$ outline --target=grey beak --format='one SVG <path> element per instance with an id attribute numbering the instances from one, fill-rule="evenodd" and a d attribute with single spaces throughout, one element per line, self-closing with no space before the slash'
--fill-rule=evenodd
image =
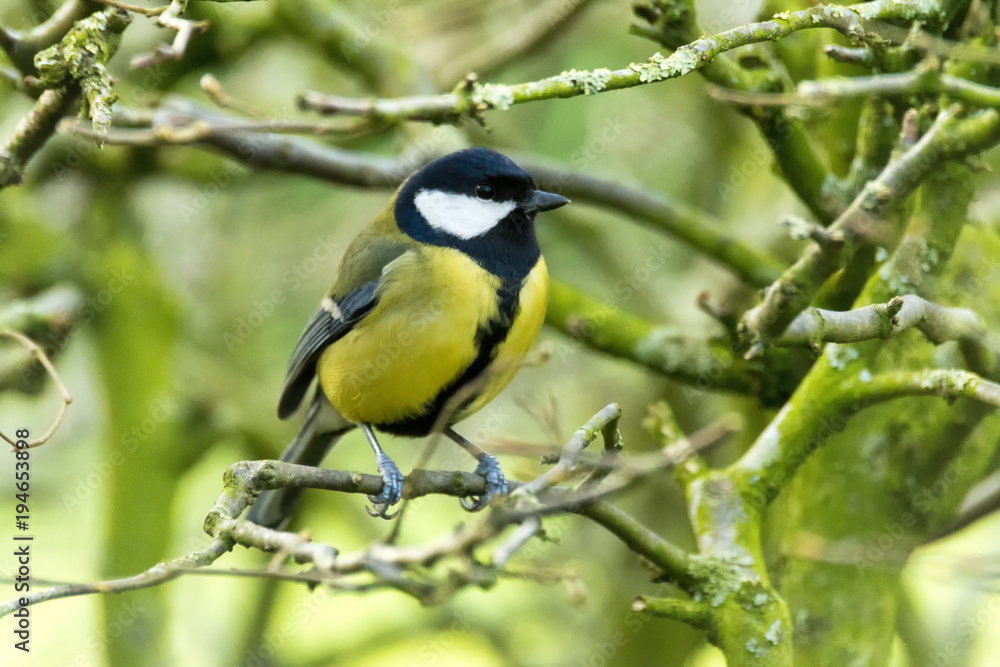
<path id="1" fill-rule="evenodd" d="M 535 190 L 531 199 L 525 206 L 526 212 L 548 211 L 558 208 L 566 204 L 571 203 L 569 199 L 560 195 L 546 192 L 539 190 Z"/>

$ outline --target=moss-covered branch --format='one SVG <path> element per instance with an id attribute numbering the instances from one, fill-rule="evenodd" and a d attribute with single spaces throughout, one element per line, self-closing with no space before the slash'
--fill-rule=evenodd
<path id="1" fill-rule="evenodd" d="M 62 88 L 43 92 L 31 110 L 19 123 L 11 136 L 0 149 L 0 188 L 21 184 L 27 163 L 44 144 L 54 132 L 58 123 L 68 111 L 77 96 L 76 88 Z"/>
<path id="2" fill-rule="evenodd" d="M 671 328 L 657 326 L 585 295 L 556 280 L 551 287 L 546 323 L 595 349 L 635 362 L 680 382 L 705 390 L 731 391 L 756 396 L 768 404 L 780 404 L 795 381 L 792 372 L 782 366 L 783 358 L 780 352 L 770 356 L 768 367 L 756 360 L 748 361 L 740 358 L 722 341 L 691 338 Z"/>
<path id="3" fill-rule="evenodd" d="M 34 63 L 35 54 L 57 43 L 66 35 L 76 22 L 88 16 L 99 9 L 100 5 L 88 0 L 66 0 L 45 22 L 26 32 L 15 31 L 0 26 L 0 46 L 23 75 L 33 75 L 37 73 Z"/>
<path id="4" fill-rule="evenodd" d="M 571 508 L 570 511 L 585 516 L 603 527 L 618 538 L 632 551 L 646 558 L 657 567 L 663 570 L 666 577 L 683 588 L 691 591 L 698 586 L 689 568 L 690 564 L 686 553 L 663 539 L 628 514 L 608 502 L 599 500 Z"/>
<path id="5" fill-rule="evenodd" d="M 78 20 L 58 42 L 44 50 L 32 53 L 34 65 L 38 72 L 40 86 L 47 89 L 39 97 L 33 108 L 16 127 L 13 134 L 0 149 L 0 188 L 21 183 L 26 164 L 54 132 L 58 123 L 81 93 L 96 128 L 107 128 L 111 122 L 111 107 L 116 98 L 111 89 L 111 81 L 105 65 L 118 48 L 122 32 L 132 19 L 122 10 L 110 8 Z M 39 45 L 57 34 L 64 26 L 62 19 L 43 31 L 31 44 Z M 66 20 L 78 14 L 69 1 L 57 15 Z"/>
<path id="6" fill-rule="evenodd" d="M 290 464 L 279 461 L 245 461 L 232 465 L 224 476 L 224 489 L 203 524 L 213 541 L 207 549 L 157 565 L 138 575 L 87 585 L 59 585 L 25 596 L 27 605 L 79 595 L 128 591 L 151 587 L 212 564 L 236 544 L 282 554 L 300 564 L 313 565 L 313 569 L 298 578 L 294 571 L 280 571 L 279 576 L 309 584 L 322 583 L 351 590 L 377 586 L 389 586 L 429 604 L 441 601 L 467 585 L 492 586 L 515 551 L 540 531 L 543 513 L 525 514 L 556 500 L 555 512 L 575 512 L 592 518 L 622 540 L 631 550 L 648 558 L 681 585 L 694 585 L 686 560 L 686 554 L 605 500 L 589 499 L 561 507 L 566 489 L 551 488 L 554 480 L 549 474 L 525 485 L 513 485 L 524 489 L 475 523 L 465 524 L 427 545 L 375 544 L 354 553 L 340 554 L 334 547 L 293 533 L 264 528 L 239 518 L 260 492 L 290 486 L 315 488 L 370 495 L 380 492 L 383 482 L 379 476 Z M 481 495 L 485 492 L 485 478 L 471 473 L 416 470 L 407 477 L 402 494 L 408 499 L 430 494 L 458 496 Z M 618 446 L 617 423 L 621 413 L 617 405 L 611 404 L 588 421 L 563 449 L 561 460 L 569 461 L 601 433 L 612 450 Z M 515 523 L 521 525 L 512 536 L 498 546 L 490 565 L 481 565 L 468 556 L 477 548 L 484 547 Z M 435 563 L 450 558 L 464 569 L 452 569 L 439 577 L 429 570 Z M 0 605 L 0 617 L 24 606 L 19 599 Z M 344 586 L 343 575 L 361 575 L 368 583 Z"/>
<path id="7" fill-rule="evenodd" d="M 822 445 L 845 427 L 848 419 L 863 408 L 882 402 L 910 396 L 935 396 L 949 399 L 966 398 L 1000 408 L 1000 386 L 973 373 L 954 369 L 936 369 L 841 376 L 831 365 L 830 355 L 826 355 L 785 406 L 761 434 L 750 449 L 729 470 L 746 483 L 751 493 L 765 503 L 770 501 L 794 476 L 799 467 Z M 824 396 L 823 403 L 801 399 L 809 396 Z"/>
<path id="8" fill-rule="evenodd" d="M 963 117 L 956 108 L 942 111 L 929 131 L 917 142 L 896 159 L 890 162 L 878 177 L 869 183 L 831 227 L 831 232 L 844 236 L 844 244 L 813 244 L 802 257 L 765 291 L 761 304 L 747 312 L 741 320 L 740 333 L 751 346 L 751 355 L 759 352 L 767 341 L 780 335 L 813 299 L 825 281 L 839 268 L 847 248 L 870 244 L 884 234 L 893 239 L 898 233 L 881 222 L 914 192 L 925 178 L 946 162 L 988 149 L 1000 141 L 1000 114 L 992 109 L 970 117 Z"/>
<path id="9" fill-rule="evenodd" d="M 455 121 L 464 116 L 474 117 L 486 110 L 504 110 L 518 104 L 619 90 L 676 78 L 702 68 L 719 55 L 742 46 L 781 39 L 800 30 L 824 27 L 834 29 L 854 40 L 863 40 L 866 34 L 864 22 L 891 19 L 939 21 L 943 18 L 941 5 L 930 0 L 912 0 L 905 2 L 875 0 L 846 7 L 829 5 L 820 5 L 804 11 L 779 14 L 769 21 L 749 24 L 680 46 L 669 57 L 656 53 L 644 63 L 633 63 L 622 69 L 570 70 L 545 79 L 517 84 L 482 84 L 474 81 L 461 83 L 453 92 L 438 96 L 350 101 L 338 97 L 324 101 L 321 95 L 309 94 L 307 105 L 331 112 L 369 116 L 374 114 L 382 123 L 391 124 L 410 120 Z"/>
<path id="10" fill-rule="evenodd" d="M 128 12 L 115 8 L 108 8 L 77 22 L 59 43 L 37 53 L 33 59 L 39 74 L 40 84 L 45 88 L 57 90 L 72 86 L 78 86 L 85 102 L 85 111 L 92 120 L 95 129 L 102 131 L 110 127 L 112 116 L 111 108 L 118 97 L 113 93 L 110 75 L 105 65 L 118 50 L 123 32 L 133 19 Z"/>
<path id="11" fill-rule="evenodd" d="M 755 123 L 774 154 L 777 168 L 790 187 L 817 218 L 828 224 L 842 208 L 838 202 L 832 201 L 825 190 L 831 178 L 823 157 L 811 139 L 803 122 L 781 108 L 747 104 L 738 109 Z M 639 5 L 634 9 L 641 22 L 633 27 L 633 32 L 650 39 L 669 49 L 677 49 L 702 37 L 706 31 L 699 25 L 693 0 L 654 0 L 651 6 Z M 763 91 L 786 90 L 792 85 L 783 68 L 770 59 L 757 57 L 751 70 L 738 61 L 721 58 L 715 59 L 699 70 L 705 79 L 728 90 L 736 90 L 755 95 Z"/>

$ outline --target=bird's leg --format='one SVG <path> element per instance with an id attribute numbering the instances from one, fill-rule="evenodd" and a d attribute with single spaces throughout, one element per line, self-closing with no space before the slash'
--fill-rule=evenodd
<path id="1" fill-rule="evenodd" d="M 369 424 L 363 423 L 360 426 L 376 456 L 377 469 L 383 481 L 383 488 L 381 494 L 368 496 L 369 501 L 374 505 L 370 508 L 366 508 L 370 515 L 386 519 L 393 519 L 397 513 L 386 514 L 386 509 L 400 501 L 404 479 L 396 464 L 384 453 L 379 444 L 372 428 Z"/>
<path id="2" fill-rule="evenodd" d="M 486 507 L 492 498 L 499 495 L 506 495 L 508 491 L 507 482 L 497 459 L 488 453 L 482 450 L 449 427 L 444 431 L 445 435 L 468 452 L 477 459 L 479 463 L 474 473 L 486 479 L 486 490 L 483 496 L 478 497 L 462 498 L 460 502 L 467 511 L 479 511 Z"/>

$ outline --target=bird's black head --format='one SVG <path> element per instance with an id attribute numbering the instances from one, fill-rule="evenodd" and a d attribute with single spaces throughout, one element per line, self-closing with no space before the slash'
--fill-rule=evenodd
<path id="1" fill-rule="evenodd" d="M 394 211 L 397 223 L 403 232 L 420 242 L 457 249 L 465 253 L 488 271 L 504 278 L 521 279 L 534 267 L 540 255 L 533 224 L 536 213 L 556 208 L 570 202 L 565 197 L 536 190 L 531 176 L 505 156 L 485 148 L 472 148 L 453 153 L 433 161 L 408 179 L 401 187 L 397 197 Z"/>

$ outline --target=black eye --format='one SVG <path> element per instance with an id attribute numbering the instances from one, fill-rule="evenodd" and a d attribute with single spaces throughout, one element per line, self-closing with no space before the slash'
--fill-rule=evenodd
<path id="1" fill-rule="evenodd" d="M 475 188 L 475 193 L 478 198 L 484 200 L 492 200 L 496 195 L 496 191 L 494 187 L 487 183 L 478 183 Z"/>

